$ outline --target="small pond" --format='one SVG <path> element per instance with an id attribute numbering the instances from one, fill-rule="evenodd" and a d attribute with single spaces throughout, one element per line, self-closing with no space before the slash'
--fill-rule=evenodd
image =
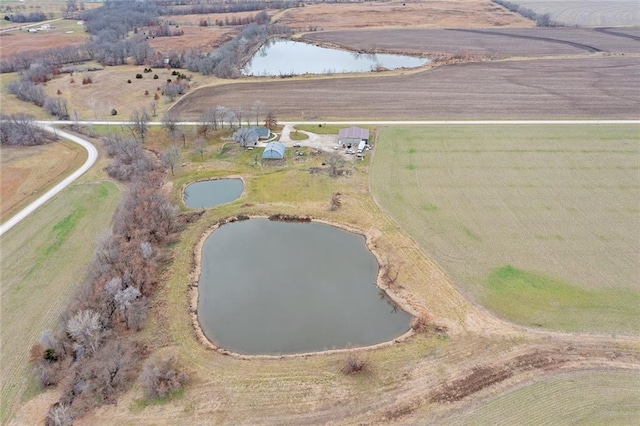
<path id="1" fill-rule="evenodd" d="M 194 182 L 189 184 L 184 190 L 183 199 L 186 206 L 190 208 L 208 208 L 223 204 L 236 200 L 242 194 L 243 188 L 243 180 L 236 178 L 232 179 L 220 179 Z"/>
<path id="2" fill-rule="evenodd" d="M 306 43 L 286 40 L 268 41 L 250 60 L 243 69 L 244 75 L 267 76 L 311 74 L 366 72 L 374 70 L 380 67 L 388 69 L 419 67 L 430 61 L 429 59 L 403 55 L 387 54 L 365 54 L 321 47 Z"/>
<path id="3" fill-rule="evenodd" d="M 366 246 L 364 237 L 323 223 L 291 223 L 271 221 L 267 219 L 251 219 L 221 226 L 205 240 L 202 251 L 202 269 L 199 283 L 198 318 L 202 329 L 207 338 L 221 347 L 242 354 L 292 354 L 343 348 L 351 346 L 367 346 L 392 340 L 409 330 L 411 316 L 394 305 L 376 285 L 378 266 L 376 259 Z"/>

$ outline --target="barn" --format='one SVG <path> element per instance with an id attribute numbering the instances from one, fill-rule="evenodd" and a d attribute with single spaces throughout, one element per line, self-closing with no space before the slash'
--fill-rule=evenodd
<path id="1" fill-rule="evenodd" d="M 339 130 L 338 139 L 338 143 L 348 148 L 358 147 L 361 141 L 365 141 L 365 144 L 368 144 L 369 140 L 369 130 L 361 128 L 354 126 L 342 129 Z"/>
<path id="2" fill-rule="evenodd" d="M 268 143 L 264 150 L 262 154 L 262 159 L 283 159 L 285 152 L 285 145 L 280 142 L 274 141 Z"/>

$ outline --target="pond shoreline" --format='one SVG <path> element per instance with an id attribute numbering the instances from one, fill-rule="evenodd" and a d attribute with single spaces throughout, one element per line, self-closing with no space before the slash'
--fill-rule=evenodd
<path id="1" fill-rule="evenodd" d="M 198 318 L 199 282 L 202 266 L 202 251 L 205 240 L 220 227 L 226 224 L 242 220 L 259 219 L 270 219 L 266 216 L 258 215 L 246 216 L 242 215 L 224 218 L 205 229 L 192 251 L 192 267 L 188 279 L 188 291 L 189 307 L 193 328 L 198 341 L 206 348 L 239 359 L 279 359 L 305 357 L 376 349 L 389 346 L 393 344 L 402 342 L 413 336 L 416 332 L 410 327 L 407 332 L 389 341 L 367 346 L 287 354 L 271 355 L 263 354 L 251 355 L 234 352 L 219 346 L 205 335 Z M 384 268 L 380 267 L 382 258 L 373 241 L 373 233 L 359 230 L 347 225 L 334 223 L 321 219 L 311 218 L 311 222 L 325 224 L 358 235 L 364 236 L 367 249 L 373 254 L 379 266 L 377 274 L 376 287 L 381 291 L 395 304 L 415 319 L 420 316 L 417 310 L 407 301 L 399 297 L 383 280 Z"/>

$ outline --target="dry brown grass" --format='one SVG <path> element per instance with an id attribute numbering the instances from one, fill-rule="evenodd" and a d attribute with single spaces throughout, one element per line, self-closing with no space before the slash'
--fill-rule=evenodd
<path id="1" fill-rule="evenodd" d="M 310 26 L 322 30 L 346 29 L 376 27 L 494 27 L 498 26 L 525 27 L 534 26 L 532 22 L 497 5 L 488 0 L 459 0 L 411 1 L 394 0 L 387 2 L 369 2 L 342 4 L 314 4 L 299 8 L 290 9 L 274 16 L 274 22 L 286 25 L 297 31 L 307 31 Z"/>
<path id="2" fill-rule="evenodd" d="M 20 30 L 12 31 L 0 34 L 0 60 L 5 60 L 18 53 L 33 53 L 45 51 L 49 49 L 70 45 L 79 45 L 86 41 L 87 37 L 82 26 L 77 25 L 77 20 L 68 21 L 65 20 L 52 23 L 52 29 L 35 33 L 30 33 L 25 30 Z M 74 31 L 70 35 L 66 31 Z"/>
<path id="3" fill-rule="evenodd" d="M 184 31 L 184 35 L 167 37 L 158 37 L 149 39 L 149 45 L 155 50 L 159 52 L 164 52 L 175 51 L 179 52 L 186 51 L 190 49 L 200 49 L 206 52 L 211 51 L 224 42 L 233 38 L 238 31 L 238 27 L 223 27 L 211 26 L 207 27 L 191 26 L 180 26 L 179 30 Z M 179 29 L 172 28 L 174 31 Z"/>
<path id="4" fill-rule="evenodd" d="M 86 150 L 74 143 L 62 141 L 55 143 L 31 147 L 0 147 L 0 196 L 2 200 L 0 207 L 0 218 L 3 222 L 27 205 L 80 166 L 86 159 Z"/>

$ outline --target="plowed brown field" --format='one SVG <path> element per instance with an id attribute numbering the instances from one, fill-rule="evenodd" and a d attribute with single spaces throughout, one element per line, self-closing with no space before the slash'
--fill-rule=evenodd
<path id="1" fill-rule="evenodd" d="M 298 119 L 311 117 L 319 119 L 504 119 L 637 118 L 640 108 L 637 101 L 640 97 L 640 75 L 637 71 L 640 58 L 615 56 L 548 60 L 471 63 L 447 66 L 407 75 L 387 75 L 362 78 L 301 79 L 285 81 L 267 79 L 263 82 L 206 87 L 186 95 L 173 108 L 186 118 L 195 118 L 215 104 L 229 107 L 250 105 L 256 100 L 266 101 L 280 119 Z"/>
<path id="2" fill-rule="evenodd" d="M 472 53 L 494 57 L 563 55 L 597 51 L 613 53 L 636 53 L 640 51 L 640 41 L 628 30 L 630 34 L 590 29 L 570 28 L 525 28 L 441 29 L 388 29 L 348 31 L 330 31 L 304 34 L 303 38 L 308 41 L 331 44 L 355 50 L 368 52 L 385 51 L 424 55 Z"/>

